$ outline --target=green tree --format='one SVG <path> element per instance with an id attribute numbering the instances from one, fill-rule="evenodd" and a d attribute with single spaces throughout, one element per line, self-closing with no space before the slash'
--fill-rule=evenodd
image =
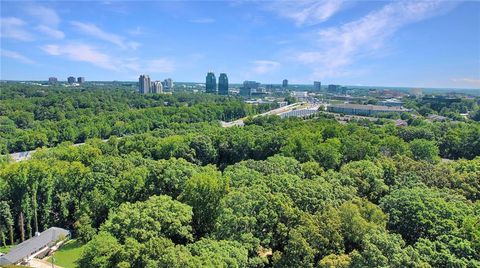
<path id="1" fill-rule="evenodd" d="M 228 180 L 222 177 L 220 173 L 214 170 L 209 172 L 194 174 L 186 183 L 183 191 L 179 198 L 179 200 L 189 205 L 193 208 L 193 222 L 194 232 L 198 238 L 210 232 L 213 228 L 218 215 L 219 203 L 223 196 L 227 193 L 228 187 Z"/>
<path id="2" fill-rule="evenodd" d="M 434 141 L 430 141 L 423 139 L 416 139 L 412 141 L 411 141 L 409 145 L 410 145 L 410 149 L 415 160 L 423 160 L 428 162 L 435 163 L 439 161 L 439 151 L 438 147 Z"/>

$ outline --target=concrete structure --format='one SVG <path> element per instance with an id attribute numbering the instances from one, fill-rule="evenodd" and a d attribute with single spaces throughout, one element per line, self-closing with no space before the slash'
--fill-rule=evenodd
<path id="1" fill-rule="evenodd" d="M 339 90 L 340 86 L 339 85 L 335 85 L 331 84 L 329 85 L 328 86 L 327 91 L 331 93 L 335 93 Z"/>
<path id="2" fill-rule="evenodd" d="M 152 83 L 151 92 L 151 93 L 155 93 L 158 94 L 163 93 L 163 86 L 161 81 L 156 81 Z"/>
<path id="3" fill-rule="evenodd" d="M 318 109 L 301 109 L 297 110 L 294 110 L 280 114 L 279 113 L 280 118 L 298 117 L 303 118 L 313 115 L 319 112 Z"/>
<path id="4" fill-rule="evenodd" d="M 79 84 L 83 84 L 85 81 L 85 77 L 78 77 L 77 80 L 78 85 Z"/>
<path id="5" fill-rule="evenodd" d="M 64 229 L 55 227 L 51 227 L 43 232 L 21 243 L 14 247 L 6 254 L 0 257 L 0 266 L 7 265 L 11 265 L 21 263 L 27 261 L 31 258 L 43 256 L 47 254 L 56 244 L 60 240 L 68 238 L 70 236 L 70 232 Z"/>
<path id="6" fill-rule="evenodd" d="M 327 111 L 335 113 L 340 113 L 354 115 L 358 115 L 369 116 L 378 114 L 383 113 L 397 113 L 408 112 L 411 110 L 398 107 L 393 107 L 373 105 L 348 104 L 347 104 L 340 104 L 336 105 L 330 105 L 327 107 Z"/>
<path id="7" fill-rule="evenodd" d="M 206 84 L 205 82 L 206 88 L 206 93 L 216 93 L 217 91 L 217 87 L 215 74 L 212 72 L 208 72 L 206 78 Z"/>
<path id="8" fill-rule="evenodd" d="M 243 82 L 243 86 L 240 90 L 240 95 L 245 96 L 249 96 L 253 93 L 257 93 L 257 89 L 258 89 L 260 85 L 261 84 L 255 81 L 245 81 Z"/>
<path id="9" fill-rule="evenodd" d="M 54 84 L 58 82 L 58 81 L 57 77 L 49 77 L 48 81 L 50 84 Z"/>
<path id="10" fill-rule="evenodd" d="M 163 85 L 163 89 L 166 90 L 172 90 L 173 88 L 173 80 L 170 78 L 168 78 L 164 80 Z"/>
<path id="11" fill-rule="evenodd" d="M 219 79 L 218 82 L 218 93 L 221 95 L 228 95 L 229 93 L 229 84 L 227 75 L 224 73 L 220 73 Z"/>
<path id="12" fill-rule="evenodd" d="M 314 91 L 320 91 L 321 89 L 321 82 L 319 81 L 314 81 Z"/>
<path id="13" fill-rule="evenodd" d="M 404 103 L 401 101 L 397 99 L 391 98 L 393 99 L 389 99 L 382 101 L 379 102 L 379 105 L 385 106 L 396 107 L 402 107 Z"/>
<path id="14" fill-rule="evenodd" d="M 301 99 L 303 98 L 307 98 L 308 96 L 308 92 L 304 91 L 295 91 L 291 93 L 291 96 L 297 98 Z"/>
<path id="15" fill-rule="evenodd" d="M 139 91 L 141 94 L 145 94 L 150 93 L 150 89 L 151 85 L 150 77 L 149 76 L 144 74 L 145 75 L 140 75 L 139 80 Z"/>
<path id="16" fill-rule="evenodd" d="M 76 82 L 76 81 L 75 77 L 71 76 L 67 78 L 67 82 L 70 84 L 72 84 Z"/>
<path id="17" fill-rule="evenodd" d="M 283 88 L 287 88 L 288 86 L 288 80 L 286 79 L 285 78 L 282 82 L 282 86 Z"/>

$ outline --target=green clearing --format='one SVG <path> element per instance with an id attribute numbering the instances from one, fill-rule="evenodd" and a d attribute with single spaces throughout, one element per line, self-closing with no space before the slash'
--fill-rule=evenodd
<path id="1" fill-rule="evenodd" d="M 55 265 L 61 266 L 65 268 L 69 268 L 78 267 L 77 263 L 75 262 L 79 259 L 83 249 L 84 245 L 85 244 L 81 244 L 78 240 L 74 239 L 69 241 L 64 245 L 56 252 L 53 254 L 54 262 Z M 52 257 L 51 257 L 47 260 L 52 263 Z"/>
<path id="2" fill-rule="evenodd" d="M 11 246 L 7 246 L 3 247 L 5 246 L 0 246 L 0 253 L 5 253 L 5 254 L 9 252 L 9 250 L 13 247 Z"/>

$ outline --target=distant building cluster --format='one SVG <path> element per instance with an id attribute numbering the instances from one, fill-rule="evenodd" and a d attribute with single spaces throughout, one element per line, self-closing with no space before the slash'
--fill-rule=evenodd
<path id="1" fill-rule="evenodd" d="M 50 85 L 51 84 L 56 84 L 58 81 L 57 77 L 49 77 L 48 81 Z"/>
<path id="2" fill-rule="evenodd" d="M 240 95 L 247 97 L 258 94 L 258 93 L 262 93 L 264 90 L 260 88 L 260 83 L 255 81 L 245 81 L 243 82 L 243 86 L 240 90 Z"/>
<path id="3" fill-rule="evenodd" d="M 69 76 L 67 79 L 67 83 L 71 85 L 76 84 L 74 83 L 81 84 L 85 83 L 85 77 L 79 77 L 75 78 L 74 76 Z M 56 77 L 49 77 L 48 79 L 48 83 L 50 84 L 54 84 L 58 83 L 58 78 Z"/>
<path id="4" fill-rule="evenodd" d="M 226 73 L 220 73 L 219 79 L 218 82 L 218 94 L 223 95 L 228 95 L 229 93 L 229 83 L 228 78 Z M 217 93 L 217 83 L 215 75 L 213 72 L 208 72 L 206 78 L 205 86 L 206 92 L 207 93 Z"/>
<path id="5" fill-rule="evenodd" d="M 156 81 L 152 82 L 149 76 L 144 74 L 139 76 L 139 92 L 142 94 L 146 94 L 150 93 L 159 94 L 164 92 L 164 90 L 171 90 L 173 87 L 173 80 L 170 78 L 168 78 L 163 81 Z"/>

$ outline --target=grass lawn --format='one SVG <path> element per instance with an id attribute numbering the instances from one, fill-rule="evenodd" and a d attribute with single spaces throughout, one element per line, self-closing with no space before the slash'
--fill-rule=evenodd
<path id="1" fill-rule="evenodd" d="M 54 262 L 55 265 L 57 265 L 61 266 L 65 268 L 70 268 L 77 267 L 79 266 L 75 263 L 79 258 L 82 252 L 84 245 L 75 239 L 72 239 L 65 244 L 57 251 L 53 254 Z M 52 263 L 52 257 L 51 257 L 47 260 Z"/>
<path id="2" fill-rule="evenodd" d="M 6 247 L 0 246 L 0 253 L 4 253 L 4 254 L 8 253 L 10 249 L 12 246 L 7 245 Z"/>

